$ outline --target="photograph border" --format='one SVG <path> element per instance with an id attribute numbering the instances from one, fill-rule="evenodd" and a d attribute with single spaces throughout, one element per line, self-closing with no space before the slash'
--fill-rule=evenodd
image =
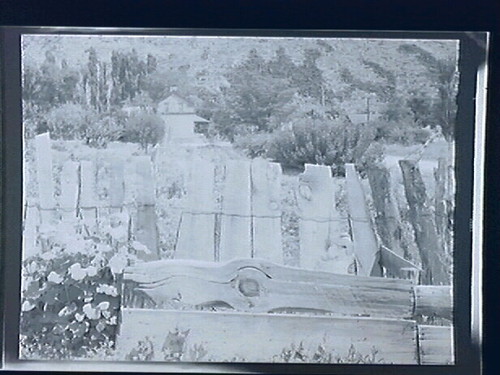
<path id="1" fill-rule="evenodd" d="M 21 365 L 26 362 L 17 360 L 17 340 L 7 339 L 18 336 L 18 329 L 20 277 L 20 257 L 8 256 L 7 249 L 21 249 L 21 220 L 22 152 L 20 62 L 20 35 L 25 34 L 53 34 L 171 35 L 305 37 L 332 37 L 430 39 L 451 39 L 460 41 L 460 55 L 459 62 L 460 76 L 457 117 L 460 124 L 456 129 L 456 190 L 455 233 L 454 249 L 456 254 L 459 249 L 472 249 L 473 241 L 470 229 L 473 224 L 475 232 L 482 229 L 477 217 L 473 222 L 473 200 L 478 192 L 471 184 L 477 178 L 474 152 L 485 144 L 474 144 L 479 138 L 477 132 L 485 132 L 484 123 L 479 130 L 474 124 L 479 112 L 474 100 L 477 95 L 476 80 L 478 69 L 486 60 L 486 34 L 457 32 L 361 31 L 261 30 L 197 29 L 143 29 L 31 28 L 12 28 L 3 28 L 2 38 L 4 92 L 9 94 L 3 96 L 3 135 L 2 139 L 4 175 L 4 201 L 2 217 L 4 222 L 3 230 L 9 236 L 2 236 L 4 253 L 3 258 L 5 287 L 4 302 L 4 359 L 6 368 L 35 369 L 45 362 L 55 369 L 59 364 L 47 361 L 29 361 L 34 367 Z M 479 363 L 479 349 L 474 343 L 474 337 L 470 329 L 473 318 L 470 309 L 471 304 L 477 303 L 471 298 L 470 293 L 478 292 L 479 285 L 472 285 L 473 257 L 455 257 L 454 291 L 467 291 L 466 295 L 454 295 L 455 354 L 456 364 L 449 366 L 426 366 L 376 365 L 380 373 L 389 374 L 396 369 L 410 374 L 431 369 L 443 374 L 460 373 L 472 373 L 477 370 Z M 311 371 L 326 374 L 334 369 L 336 373 L 366 373 L 368 366 L 348 365 L 321 365 L 240 364 L 230 365 L 231 371 L 260 371 L 265 368 L 266 372 L 296 372 Z M 185 371 L 195 366 L 197 371 L 220 371 L 220 365 L 178 364 L 140 364 L 120 363 L 115 370 L 115 364 L 103 362 L 109 371 L 136 371 L 129 368 L 148 371 Z M 75 367 L 82 369 L 83 363 L 79 363 Z M 156 365 L 156 370 L 148 368 Z"/>

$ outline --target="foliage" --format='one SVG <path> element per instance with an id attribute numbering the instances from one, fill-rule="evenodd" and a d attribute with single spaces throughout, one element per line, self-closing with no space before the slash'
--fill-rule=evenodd
<path id="1" fill-rule="evenodd" d="M 124 115 L 116 112 L 114 113 L 101 116 L 98 120 L 90 122 L 82 128 L 82 137 L 87 145 L 98 148 L 103 148 L 107 146 L 108 142 L 114 141 L 122 139 L 124 132 Z"/>
<path id="2" fill-rule="evenodd" d="M 344 163 L 355 163 L 362 168 L 378 161 L 382 155 L 381 148 L 374 144 L 375 132 L 363 125 L 350 124 L 337 121 L 313 120 L 304 120 L 296 122 L 289 130 L 282 130 L 274 133 L 269 146 L 269 151 L 267 156 L 288 167 L 302 168 L 305 163 L 327 165 L 332 166 L 334 174 L 343 174 Z"/>
<path id="3" fill-rule="evenodd" d="M 159 116 L 146 112 L 139 112 L 141 113 L 132 114 L 126 123 L 122 138 L 123 141 L 137 143 L 144 149 L 147 151 L 149 145 L 153 146 L 159 143 L 163 138 L 165 134 L 165 126 L 163 120 Z"/>
<path id="4" fill-rule="evenodd" d="M 253 158 L 262 156 L 266 156 L 268 151 L 269 145 L 272 135 L 265 133 L 258 133 L 245 136 L 240 136 L 235 140 L 234 144 L 236 148 L 243 150 L 248 157 Z"/>
<path id="5" fill-rule="evenodd" d="M 90 236 L 85 234 L 85 228 L 78 223 L 73 227 L 63 224 L 57 227 L 47 227 L 41 232 L 38 242 L 40 247 L 39 254 L 23 260 L 23 276 L 20 332 L 21 356 L 25 358 L 61 359 L 82 358 L 95 355 L 101 350 L 112 350 L 116 340 L 120 306 L 119 286 L 123 269 L 128 264 L 136 260 L 134 247 L 129 248 L 126 244 L 127 238 L 116 232 L 124 229 L 119 224 L 114 227 L 103 225 L 108 231 L 101 236 Z M 114 218 L 117 223 L 124 219 Z"/>
<path id="6" fill-rule="evenodd" d="M 386 143 L 395 143 L 403 145 L 424 144 L 429 139 L 432 134 L 431 129 L 416 127 L 411 120 L 401 121 L 376 121 L 371 124 L 376 130 L 376 139 Z"/>
<path id="7" fill-rule="evenodd" d="M 50 132 L 53 139 L 62 139 L 67 140 L 76 139 L 80 139 L 86 127 L 90 124 L 94 124 L 98 121 L 98 117 L 97 113 L 78 104 L 67 103 L 55 108 L 51 109 L 45 116 L 40 119 L 40 122 L 45 122 L 47 128 Z"/>
<path id="8" fill-rule="evenodd" d="M 426 67 L 430 85 L 437 91 L 437 100 L 432 107 L 432 123 L 428 119 L 424 125 L 436 126 L 437 125 L 441 127 L 444 137 L 450 141 L 453 137 L 455 124 L 456 110 L 456 106 L 455 97 L 457 93 L 457 88 L 458 74 L 454 60 L 450 58 L 438 59 L 430 52 L 414 44 L 403 44 L 398 47 L 399 51 L 416 57 L 418 61 Z M 425 116 L 429 112 L 423 111 L 415 111 L 416 115 L 420 114 Z"/>
<path id="9" fill-rule="evenodd" d="M 377 364 L 384 363 L 383 359 L 377 358 L 378 350 L 373 346 L 370 354 L 364 355 L 361 353 L 351 344 L 346 355 L 335 354 L 334 349 L 328 349 L 325 344 L 319 344 L 315 351 L 305 349 L 302 341 L 299 345 L 292 343 L 290 347 L 285 347 L 278 356 L 274 356 L 274 362 L 298 363 L 336 363 L 359 364 Z"/>

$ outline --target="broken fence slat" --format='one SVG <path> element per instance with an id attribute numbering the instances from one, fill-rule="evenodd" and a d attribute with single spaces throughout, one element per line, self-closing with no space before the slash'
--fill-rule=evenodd
<path id="1" fill-rule="evenodd" d="M 372 226 L 368 209 L 366 205 L 365 197 L 362 186 L 355 168 L 354 164 L 346 164 L 346 188 L 348 201 L 349 217 L 351 224 L 354 246 L 354 251 L 358 260 L 358 274 L 368 276 L 381 276 L 381 270 L 378 263 L 379 259 L 379 250 L 377 240 Z"/>
<path id="2" fill-rule="evenodd" d="M 38 200 L 41 212 L 42 224 L 51 224 L 55 219 L 56 215 L 55 210 L 56 204 L 54 194 L 55 189 L 52 171 L 52 160 L 51 141 L 49 133 L 45 133 L 35 136 L 35 157 L 38 192 Z"/>
<path id="3" fill-rule="evenodd" d="M 425 365 L 447 365 L 454 364 L 453 335 L 453 327 L 432 326 L 424 325 L 418 325 L 418 332 L 419 352 L 420 364 Z"/>

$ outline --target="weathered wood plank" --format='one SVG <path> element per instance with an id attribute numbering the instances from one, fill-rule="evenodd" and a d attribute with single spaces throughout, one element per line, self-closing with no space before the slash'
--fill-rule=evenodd
<path id="1" fill-rule="evenodd" d="M 37 237 L 38 229 L 40 225 L 40 213 L 38 209 L 35 205 L 30 205 L 28 200 L 28 202 L 25 206 L 25 216 L 23 224 L 23 260 L 38 253 L 37 242 Z"/>
<path id="2" fill-rule="evenodd" d="M 281 166 L 277 163 L 270 163 L 263 159 L 257 158 L 252 161 L 251 168 L 251 189 L 253 244 L 253 256 L 278 263 L 283 263 L 283 255 L 281 229 Z"/>
<path id="3" fill-rule="evenodd" d="M 96 173 L 95 166 L 91 161 L 85 160 L 80 162 L 80 204 L 79 208 L 84 227 L 89 235 L 94 234 L 97 230 L 97 202 Z"/>
<path id="4" fill-rule="evenodd" d="M 306 164 L 304 173 L 299 176 L 299 188 L 297 196 L 297 200 L 300 211 L 299 234 L 300 232 L 300 266 L 307 269 L 315 269 L 322 268 L 320 264 L 327 253 L 330 245 L 330 222 L 332 218 L 332 212 L 334 204 L 334 187 L 330 168 L 326 166 Z"/>
<path id="5" fill-rule="evenodd" d="M 179 232 L 179 237 L 176 245 L 175 254 L 175 259 L 180 259 L 215 260 L 215 240 L 214 236 L 215 226 L 214 188 L 215 168 L 214 164 L 200 159 L 193 159 L 191 165 L 188 179 L 187 190 L 187 197 L 188 201 L 184 213 L 183 211 Z"/>
<path id="6" fill-rule="evenodd" d="M 346 188 L 348 200 L 349 218 L 351 225 L 355 253 L 358 261 L 358 274 L 368 276 L 381 276 L 381 268 L 379 264 L 379 249 L 376 237 L 371 224 L 370 215 L 366 204 L 365 197 L 362 186 L 355 168 L 354 164 L 346 164 Z"/>
<path id="7" fill-rule="evenodd" d="M 367 174 L 372 193 L 373 202 L 376 213 L 374 219 L 377 231 L 382 244 L 399 256 L 404 257 L 404 252 L 400 244 L 402 228 L 400 227 L 399 216 L 397 212 L 397 207 L 392 196 L 389 171 L 384 167 L 378 166 L 367 169 Z M 400 271 L 396 269 L 392 271 L 397 275 Z M 388 266 L 383 264 L 386 268 Z"/>
<path id="8" fill-rule="evenodd" d="M 375 363 L 398 364 L 416 364 L 416 327 L 414 322 L 401 320 L 360 318 L 343 318 L 274 314 L 252 314 L 238 313 L 171 311 L 167 310 L 123 309 L 121 331 L 117 341 L 117 351 L 123 357 L 137 346 L 137 341 L 148 337 L 153 343 L 155 356 L 154 360 L 160 361 L 164 359 L 161 349 L 169 332 L 189 330 L 186 340 L 186 352 L 195 345 L 203 344 L 208 353 L 206 357 L 198 360 L 228 361 L 234 358 L 239 358 L 251 362 L 261 362 L 284 361 L 278 357 L 285 348 L 290 348 L 292 343 L 297 346 L 302 342 L 304 349 L 312 355 L 321 343 L 332 352 L 332 362 L 338 362 L 338 357 L 346 358 L 351 346 L 361 355 L 369 357 L 374 348 L 378 351 L 375 359 Z M 187 355 L 180 359 L 186 361 L 198 361 Z"/>
<path id="9" fill-rule="evenodd" d="M 63 222 L 68 223 L 74 223 L 77 218 L 77 208 L 79 192 L 79 163 L 72 161 L 66 161 L 63 165 L 61 173 L 61 194 L 59 200 L 59 208 Z"/>
<path id="10" fill-rule="evenodd" d="M 35 136 L 35 154 L 36 170 L 38 189 L 38 199 L 42 223 L 49 224 L 55 220 L 56 214 L 55 210 L 56 204 L 54 194 L 55 190 L 52 169 L 52 157 L 51 142 L 49 133 L 45 133 Z"/>
<path id="11" fill-rule="evenodd" d="M 451 286 L 434 286 L 418 285 L 414 287 L 415 301 L 415 315 L 423 315 L 431 317 L 436 317 L 434 316 L 443 317 L 452 320 L 453 318 L 453 303 L 452 290 Z"/>
<path id="12" fill-rule="evenodd" d="M 226 166 L 226 174 L 223 195 L 221 222 L 221 232 L 219 250 L 219 261 L 225 261 L 236 258 L 248 258 L 252 256 L 251 223 L 250 162 L 242 160 L 229 160 Z"/>
<path id="13" fill-rule="evenodd" d="M 137 211 L 133 226 L 136 240 L 148 247 L 149 253 L 145 253 L 137 254 L 144 260 L 149 261 L 158 259 L 158 239 L 157 220 L 155 208 L 155 203 L 156 199 L 155 192 L 155 185 L 153 177 L 151 161 L 148 156 L 141 156 L 136 158 L 137 192 L 136 196 L 137 202 Z"/>
<path id="14" fill-rule="evenodd" d="M 109 207 L 110 205 L 109 213 L 112 214 L 121 212 L 123 208 L 124 202 L 125 193 L 124 180 L 124 161 L 121 159 L 112 159 L 110 169 L 109 192 Z"/>
<path id="15" fill-rule="evenodd" d="M 406 197 L 409 207 L 409 215 L 414 231 L 424 269 L 422 282 L 425 284 L 438 285 L 442 284 L 446 285 L 450 285 L 450 277 L 443 260 L 444 250 L 439 243 L 433 216 L 430 209 L 425 187 L 420 171 L 416 162 L 408 160 L 400 160 L 399 162 L 403 175 Z"/>
<path id="16" fill-rule="evenodd" d="M 433 365 L 454 364 L 455 360 L 454 358 L 453 341 L 453 327 L 432 326 L 420 325 L 418 327 L 419 357 L 421 365 Z"/>
<path id="17" fill-rule="evenodd" d="M 158 306 L 169 306 L 175 301 L 189 306 L 202 305 L 211 305 L 219 301 L 239 311 L 260 312 L 299 311 L 307 310 L 328 312 L 338 315 L 392 317 L 411 317 L 413 312 L 411 284 L 406 282 L 398 283 L 378 283 L 374 286 L 369 278 L 362 280 L 354 276 L 329 274 L 332 279 L 315 278 L 312 271 L 301 272 L 296 269 L 288 269 L 289 274 L 282 272 L 287 267 L 276 267 L 264 261 L 260 264 L 269 266 L 259 268 L 259 261 L 245 263 L 237 261 L 219 267 L 215 267 L 201 263 L 181 263 L 174 261 L 162 261 L 161 265 L 141 266 L 127 269 L 123 280 L 134 281 L 137 289 L 141 293 L 145 293 L 155 301 Z M 299 277 L 293 277 L 293 271 L 299 271 Z"/>

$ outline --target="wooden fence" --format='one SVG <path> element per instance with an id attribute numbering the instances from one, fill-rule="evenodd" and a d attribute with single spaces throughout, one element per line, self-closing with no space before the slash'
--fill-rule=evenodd
<path id="1" fill-rule="evenodd" d="M 40 240 L 38 233 L 46 228 L 61 226 L 73 226 L 79 217 L 86 235 L 92 235 L 102 230 L 104 225 L 119 226 L 130 228 L 127 240 L 135 239 L 148 247 L 149 252 L 139 252 L 138 256 L 144 260 L 158 260 L 158 236 L 155 206 L 156 199 L 150 158 L 146 156 L 135 156 L 128 167 L 130 174 L 125 173 L 125 161 L 116 157 L 108 160 L 99 160 L 95 159 L 78 161 L 68 160 L 62 164 L 59 188 L 56 192 L 56 178 L 53 165 L 53 153 L 49 133 L 35 136 L 35 152 L 37 200 L 25 199 L 23 249 L 25 258 L 35 253 L 41 247 L 44 252 L 44 245 L 36 242 Z M 99 166 L 105 166 L 109 174 L 106 197 L 102 199 L 98 198 L 97 185 L 97 170 Z M 119 223 L 108 223 L 113 214 L 121 214 Z"/>
<path id="2" fill-rule="evenodd" d="M 208 352 L 220 359 L 242 358 L 253 361 L 268 361 L 291 345 L 303 345 L 313 352 L 323 342 L 340 360 L 354 349 L 366 360 L 376 350 L 381 362 L 403 364 L 453 364 L 452 326 L 429 326 L 416 323 L 424 318 L 452 320 L 451 288 L 442 257 L 443 239 L 451 237 L 449 224 L 440 219 L 449 213 L 452 199 L 442 190 L 436 189 L 436 197 L 445 196 L 446 203 L 432 211 L 416 162 L 404 161 L 400 162 L 411 222 L 424 269 L 405 259 L 398 235 L 400 229 L 398 206 L 392 196 L 386 169 L 368 171 L 368 181 L 362 181 L 353 164 L 347 164 L 345 182 L 347 217 L 342 217 L 336 206 L 337 181 L 333 178 L 329 167 L 306 164 L 304 172 L 296 177 L 296 199 L 299 213 L 298 224 L 299 267 L 285 266 L 282 224 L 282 173 L 280 165 L 263 160 L 229 160 L 223 164 L 223 183 L 217 180 L 217 171 L 221 166 L 193 156 L 185 166 L 185 193 L 173 260 L 159 260 L 154 163 L 148 156 L 135 156 L 127 161 L 118 159 L 64 160 L 60 174 L 60 183 L 56 183 L 49 134 L 35 137 L 35 160 L 38 200 L 26 202 L 24 228 L 24 257 L 28 256 L 40 245 L 38 232 L 48 225 L 73 225 L 79 217 L 88 236 L 100 232 L 104 221 L 119 213 L 123 219 L 118 225 L 129 228 L 127 236 L 147 246 L 150 252 L 138 255 L 145 261 L 125 270 L 122 294 L 122 310 L 118 350 L 125 355 L 137 345 L 138 335 L 148 336 L 159 349 L 170 332 L 189 331 L 188 345 L 205 345 Z M 324 260 L 339 241 L 343 227 L 348 227 L 355 260 L 354 275 L 337 274 L 324 269 Z M 104 198 L 100 198 L 97 189 L 97 170 L 106 164 L 109 184 Z M 446 168 L 442 166 L 436 172 L 436 181 L 446 174 Z M 368 204 L 366 182 L 371 190 L 372 210 Z M 421 272 L 424 285 L 416 285 Z"/>
<path id="3" fill-rule="evenodd" d="M 452 315 L 451 288 L 444 286 L 416 286 L 409 280 L 343 275 L 284 266 L 257 259 L 240 259 L 225 263 L 184 260 L 165 260 L 140 264 L 125 270 L 121 332 L 118 341 L 118 350 L 124 354 L 129 353 L 143 337 L 138 337 L 137 332 L 151 340 L 156 348 L 161 348 L 169 332 L 190 330 L 186 346 L 205 345 L 206 350 L 218 359 L 243 358 L 248 361 L 269 361 L 292 343 L 313 351 L 323 344 L 331 353 L 347 354 L 351 345 L 363 356 L 369 356 L 374 347 L 383 363 L 412 364 L 453 364 L 453 348 L 452 327 L 419 325 L 416 320 L 423 315 L 449 319 Z"/>

